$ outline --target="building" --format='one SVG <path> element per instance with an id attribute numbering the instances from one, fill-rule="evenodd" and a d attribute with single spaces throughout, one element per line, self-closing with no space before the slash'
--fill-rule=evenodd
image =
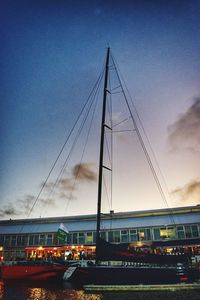
<path id="1" fill-rule="evenodd" d="M 95 257 L 96 219 L 96 215 L 83 215 L 79 216 L 39 218 L 30 219 L 6 220 L 0 220 L 0 256 L 7 260 L 11 260 L 44 258 L 54 256 L 66 259 L 70 257 L 76 259 L 80 258 L 80 254 L 84 253 L 84 257 L 91 258 Z M 101 232 L 101 236 L 107 241 L 119 243 L 130 243 L 136 247 L 145 244 L 151 244 L 155 247 L 169 252 L 174 251 L 193 251 L 193 253 L 200 255 L 200 206 L 181 207 L 170 209 L 164 209 L 143 211 L 114 213 L 112 210 L 108 215 L 102 215 Z M 68 230 L 67 239 L 64 243 L 56 238 L 56 232 L 62 222 Z"/>

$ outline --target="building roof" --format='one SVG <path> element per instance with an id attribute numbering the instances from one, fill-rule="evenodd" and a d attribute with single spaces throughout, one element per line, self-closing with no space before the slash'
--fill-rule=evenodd
<path id="1" fill-rule="evenodd" d="M 189 207 L 182 207 L 170 209 L 166 209 L 142 211 L 131 212 L 111 213 L 102 217 L 101 229 L 111 230 L 114 229 L 124 229 L 148 227 L 167 226 L 178 224 L 190 224 L 199 223 L 200 217 L 200 206 L 191 206 Z M 83 231 L 96 231 L 96 215 L 83 215 L 81 216 L 60 217 L 31 219 L 9 220 L 0 221 L 0 234 L 22 234 L 55 232 L 58 230 L 60 223 L 63 223 L 70 232 Z"/>

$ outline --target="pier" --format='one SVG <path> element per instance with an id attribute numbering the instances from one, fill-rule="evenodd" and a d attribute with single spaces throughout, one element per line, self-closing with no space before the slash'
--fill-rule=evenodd
<path id="1" fill-rule="evenodd" d="M 166 291 L 170 291 L 172 292 L 176 291 L 193 290 L 200 290 L 200 283 L 193 283 L 189 284 L 175 284 L 155 285 L 106 285 L 84 285 L 84 290 L 87 292 L 96 292 L 100 293 L 105 292 L 152 292 L 157 291 L 155 292 Z"/>

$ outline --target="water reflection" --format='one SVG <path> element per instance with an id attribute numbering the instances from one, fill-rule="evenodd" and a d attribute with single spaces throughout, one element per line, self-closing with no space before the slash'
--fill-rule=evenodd
<path id="1" fill-rule="evenodd" d="M 82 290 L 76 289 L 66 286 L 61 283 L 52 284 L 28 283 L 24 282 L 23 284 L 20 282 L 6 283 L 0 282 L 0 300 L 62 300 L 99 300 L 103 299 L 101 295 L 95 294 L 87 294 Z M 38 287 L 34 287 L 35 284 Z"/>
<path id="2" fill-rule="evenodd" d="M 199 290 L 174 291 L 152 292 L 119 292 L 111 293 L 111 292 L 99 294 L 88 294 L 82 290 L 71 286 L 63 282 L 53 284 L 45 283 L 21 283 L 23 282 L 6 283 L 0 282 L 0 300 L 114 300 L 162 300 L 200 300 L 199 294 Z"/>
<path id="3" fill-rule="evenodd" d="M 99 300 L 103 298 L 99 295 L 93 295 L 95 294 L 88 295 L 82 290 L 76 291 L 78 290 L 60 290 L 55 291 L 49 290 L 42 288 L 29 288 L 27 291 L 27 300 L 45 300 L 49 299 L 54 300 L 60 299 L 73 300 Z"/>
<path id="4" fill-rule="evenodd" d="M 3 282 L 0 282 L 0 299 L 3 299 L 4 291 L 4 286 Z"/>

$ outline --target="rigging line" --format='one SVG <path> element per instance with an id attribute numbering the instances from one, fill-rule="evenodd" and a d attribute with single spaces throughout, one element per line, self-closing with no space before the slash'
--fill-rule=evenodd
<path id="1" fill-rule="evenodd" d="M 110 165 L 111 166 L 111 157 L 109 149 L 108 138 L 107 140 L 107 135 L 105 134 L 106 148 L 108 153 L 108 157 Z M 113 168 L 111 168 L 111 169 L 112 169 Z"/>
<path id="2" fill-rule="evenodd" d="M 108 100 L 106 104 L 108 109 L 107 109 L 110 120 L 112 119 L 111 109 L 110 105 L 111 101 L 111 92 L 109 92 L 107 96 L 107 98 Z M 111 79 L 108 73 L 108 85 L 110 91 L 111 89 Z M 108 97 L 109 95 L 109 99 Z"/>
<path id="3" fill-rule="evenodd" d="M 110 106 L 109 101 L 107 101 L 107 105 L 108 109 L 107 108 L 109 119 L 108 117 L 109 121 L 109 125 L 111 123 L 112 115 L 111 114 L 111 110 Z M 109 98 L 111 99 L 111 94 Z M 110 101 L 111 103 L 111 100 Z M 111 126 L 111 128 L 112 128 L 112 127 Z"/>
<path id="4" fill-rule="evenodd" d="M 73 143 L 66 159 L 61 169 L 53 186 L 48 197 L 52 197 L 51 196 L 54 191 L 54 190 L 63 174 L 65 169 L 66 169 L 68 161 L 70 157 L 77 142 L 87 118 L 90 110 L 94 102 L 96 96 L 99 89 L 100 84 L 103 76 L 103 72 L 101 75 L 101 77 L 99 77 L 99 81 L 97 86 L 95 87 L 96 89 L 94 93 L 93 98 L 91 98 L 91 101 L 89 107 L 88 107 L 84 117 L 81 124 L 80 125 L 77 133 Z"/>
<path id="5" fill-rule="evenodd" d="M 84 125 L 86 121 L 91 107 L 93 103 L 95 98 L 93 98 L 89 107 L 86 113 L 85 114 L 84 119 L 83 119 L 81 124 L 79 128 L 73 143 L 71 147 L 70 151 L 62 167 L 60 172 L 59 173 L 51 191 L 51 196 L 54 191 L 54 190 L 63 174 L 65 169 L 66 169 L 68 161 L 77 142 L 82 130 Z M 71 198 L 72 196 L 72 192 L 70 197 Z M 71 200 L 70 198 L 68 201 Z M 68 205 L 67 203 L 66 208 Z M 74 189 L 73 186 L 72 189 Z"/>
<path id="6" fill-rule="evenodd" d="M 109 208 L 111 209 L 111 202 L 109 201 L 109 197 L 106 183 L 104 173 L 103 175 L 103 182 L 106 196 Z"/>
<path id="7" fill-rule="evenodd" d="M 44 188 L 45 187 L 48 180 L 58 161 L 66 145 L 69 140 L 69 139 L 73 132 L 75 127 L 79 120 L 93 92 L 94 91 L 97 84 L 99 80 L 103 74 L 104 69 L 103 68 L 102 72 L 96 82 L 85 103 L 82 108 L 74 124 L 71 129 L 69 134 L 62 147 L 61 148 L 61 149 L 48 174 L 34 202 L 27 217 L 29 217 L 33 210 Z"/>
<path id="8" fill-rule="evenodd" d="M 113 206 L 113 163 L 114 159 L 113 154 L 113 132 L 111 129 L 111 170 L 112 168 L 111 177 L 111 210 Z M 110 104 L 111 108 L 111 127 L 113 130 L 113 121 L 112 117 L 113 113 L 112 98 L 112 94 L 110 97 L 111 106 Z"/>
<path id="9" fill-rule="evenodd" d="M 106 147 L 108 153 L 108 157 L 111 168 L 112 169 L 111 161 L 111 157 L 109 149 L 109 145 L 106 133 L 106 129 L 105 131 L 105 135 Z M 110 119 L 109 121 L 111 124 L 112 117 L 110 108 L 109 103 L 109 101 L 107 101 L 108 113 Z M 112 126 L 110 129 L 109 127 L 109 132 L 112 131 Z M 110 94 L 110 98 L 111 100 L 111 96 Z"/>
<path id="10" fill-rule="evenodd" d="M 94 118 L 95 113 L 97 106 L 97 99 L 98 101 L 97 93 L 99 90 L 99 88 L 96 92 L 95 97 L 94 96 L 93 102 L 95 103 L 94 107 L 91 120 L 90 124 L 86 138 L 85 145 L 84 143 L 83 151 L 81 157 L 79 166 L 74 182 L 73 186 L 71 190 L 70 196 L 67 204 L 66 209 L 68 209 L 69 203 L 71 201 L 72 195 L 76 184 L 76 180 L 77 181 L 80 168 L 80 165 L 83 159 L 85 152 L 89 137 L 92 126 L 92 125 Z M 93 105 L 91 105 L 89 110 L 87 116 L 88 117 L 90 110 L 92 106 Z M 96 102 L 95 102 L 95 98 L 96 96 Z M 85 123 L 85 121 L 83 125 L 84 127 Z"/>
<path id="11" fill-rule="evenodd" d="M 111 189 L 110 193 L 111 199 L 111 205 L 110 209 L 112 209 L 113 201 L 113 130 L 113 116 L 113 109 L 112 104 L 113 106 L 112 99 L 112 93 L 113 92 L 109 93 L 109 101 L 107 101 L 108 105 L 109 112 L 110 116 L 111 138 L 110 148 L 111 156 L 111 172 L 110 179 Z M 109 89 L 112 91 L 111 77 L 109 75 L 108 78 Z"/>
<path id="12" fill-rule="evenodd" d="M 123 123 L 127 121 L 132 117 L 130 116 L 121 121 L 113 125 L 113 127 L 115 127 L 122 124 Z"/>
<path id="13" fill-rule="evenodd" d="M 115 90 L 119 88 L 121 88 L 120 84 L 119 86 L 115 87 L 111 89 L 110 88 L 111 93 Z"/>
<path id="14" fill-rule="evenodd" d="M 134 129 L 129 129 L 131 130 L 128 129 L 126 130 L 114 130 L 113 133 L 117 133 L 126 132 L 132 132 L 137 130 Z"/>
<path id="15" fill-rule="evenodd" d="M 115 66 L 117 76 L 122 89 L 122 92 L 124 96 L 124 98 L 126 102 L 128 109 L 132 119 L 134 127 L 139 139 L 141 145 L 147 160 L 153 175 L 155 181 L 157 185 L 159 191 L 165 203 L 166 205 L 167 203 L 167 201 L 165 196 L 161 185 L 155 170 L 153 166 L 152 162 L 149 155 L 143 140 L 136 122 L 134 118 L 133 114 L 131 110 L 130 105 L 127 98 L 119 75 L 118 70 L 116 67 L 115 61 L 112 54 L 112 59 Z M 174 223 L 174 218 L 173 221 Z"/>
<path id="16" fill-rule="evenodd" d="M 122 92 L 120 91 L 118 92 L 112 92 L 112 94 L 120 94 Z"/>
<path id="17" fill-rule="evenodd" d="M 140 117 L 138 113 L 135 105 L 131 95 L 126 85 L 125 81 L 121 72 L 120 71 L 119 67 L 118 66 L 117 68 L 119 71 L 125 87 L 130 99 L 135 112 L 138 119 L 143 132 L 148 144 L 152 154 L 154 160 L 157 168 L 159 172 L 162 179 L 163 183 L 168 195 L 170 198 L 171 200 L 170 192 L 163 174 L 158 163 L 158 161 L 156 157 L 155 152 L 154 152 L 149 139 L 142 122 Z M 172 223 L 176 224 L 175 223 L 173 215 L 173 209 L 169 207 L 168 203 L 165 196 L 165 203 L 170 212 L 171 216 Z M 117 62 L 116 65 L 117 67 Z"/>

